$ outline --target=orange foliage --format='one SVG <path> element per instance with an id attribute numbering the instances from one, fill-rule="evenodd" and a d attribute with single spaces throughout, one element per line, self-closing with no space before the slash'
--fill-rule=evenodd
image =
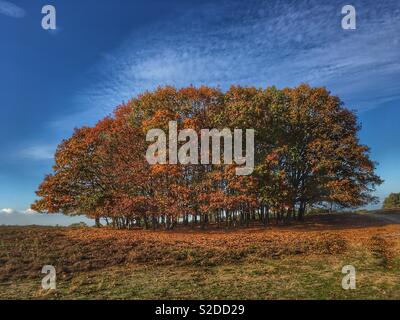
<path id="1" fill-rule="evenodd" d="M 366 204 L 374 200 L 370 193 L 381 180 L 374 172 L 375 164 L 368 157 L 369 148 L 359 144 L 357 133 L 359 129 L 355 115 L 343 106 L 339 98 L 333 96 L 324 88 L 312 88 L 307 85 L 301 85 L 296 88 L 286 88 L 282 90 L 271 88 L 264 89 L 232 87 L 225 93 L 217 89 L 205 87 L 176 89 L 172 87 L 159 88 L 153 92 L 147 92 L 116 109 L 113 114 L 99 121 L 95 126 L 76 129 L 72 137 L 62 142 L 57 149 L 53 173 L 45 177 L 37 192 L 39 198 L 32 206 L 33 210 L 71 214 L 83 214 L 98 219 L 102 218 L 115 227 L 128 228 L 139 226 L 170 229 L 179 224 L 199 223 L 203 227 L 212 222 L 221 226 L 248 225 L 255 222 L 266 224 L 273 218 L 277 221 L 287 220 L 296 216 L 301 220 L 307 207 L 328 203 L 334 203 L 343 207 L 351 207 Z M 147 130 L 154 128 L 168 129 L 168 123 L 171 119 L 177 122 L 179 129 L 190 128 L 199 133 L 201 129 L 214 128 L 255 128 L 256 166 L 252 176 L 235 176 L 235 165 L 149 165 L 145 158 L 147 146 L 146 137 Z"/>

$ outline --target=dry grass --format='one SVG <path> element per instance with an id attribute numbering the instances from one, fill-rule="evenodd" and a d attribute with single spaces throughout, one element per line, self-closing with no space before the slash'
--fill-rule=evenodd
<path id="1" fill-rule="evenodd" d="M 382 223 L 370 217 L 357 215 L 351 216 L 334 215 L 315 217 L 305 223 L 282 227 L 256 228 L 228 231 L 203 231 L 180 230 L 172 232 L 156 232 L 140 230 L 128 231 L 87 228 L 16 227 L 0 227 L 0 282 L 5 289 L 0 297 L 79 298 L 183 298 L 179 292 L 184 292 L 191 298 L 286 298 L 293 296 L 298 298 L 341 297 L 344 292 L 329 289 L 340 284 L 341 268 L 344 264 L 354 264 L 365 271 L 359 276 L 364 278 L 368 274 L 383 274 L 371 283 L 371 278 L 365 278 L 369 285 L 359 292 L 363 296 L 374 295 L 378 297 L 397 288 L 400 225 Z M 40 290 L 41 267 L 48 264 L 56 266 L 58 282 L 63 289 L 59 296 L 53 294 L 49 297 Z M 135 289 L 125 283 L 128 279 L 135 284 Z M 170 284 L 181 279 L 182 285 Z M 395 297 L 400 296 L 395 290 L 391 295 Z M 268 279 L 267 283 L 258 283 L 263 279 Z M 327 289 L 321 288 L 321 283 L 325 283 Z M 280 283 L 280 289 L 275 288 Z"/>
<path id="2" fill-rule="evenodd" d="M 394 241 L 386 239 L 380 235 L 375 235 L 371 237 L 369 245 L 370 250 L 373 256 L 377 260 L 377 264 L 385 267 L 390 268 L 396 255 L 393 249 L 394 247 Z"/>

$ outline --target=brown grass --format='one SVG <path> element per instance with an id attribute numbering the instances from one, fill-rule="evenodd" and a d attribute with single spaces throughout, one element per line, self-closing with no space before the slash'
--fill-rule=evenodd
<path id="1" fill-rule="evenodd" d="M 282 227 L 254 228 L 230 231 L 202 231 L 178 230 L 173 232 L 136 230 L 132 231 L 115 230 L 107 228 L 62 228 L 40 227 L 0 227 L 0 282 L 5 283 L 19 279 L 39 277 L 43 265 L 50 264 L 56 267 L 58 275 L 63 279 L 70 279 L 78 272 L 95 271 L 110 267 L 134 264 L 172 266 L 212 266 L 235 263 L 264 257 L 277 259 L 293 256 L 322 255 L 336 255 L 345 254 L 352 247 L 366 247 L 386 265 L 392 261 L 394 254 L 398 256 L 400 225 L 386 225 L 368 217 L 336 215 L 313 217 L 305 223 Z M 390 244 L 390 251 L 384 248 Z"/>

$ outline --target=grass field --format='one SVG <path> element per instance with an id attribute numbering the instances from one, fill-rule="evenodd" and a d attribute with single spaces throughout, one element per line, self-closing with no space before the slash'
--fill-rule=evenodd
<path id="1" fill-rule="evenodd" d="M 0 227 L 0 299 L 400 299 L 400 225 L 397 218 L 389 218 L 385 215 L 359 214 L 339 214 L 308 217 L 305 223 L 286 226 L 256 227 L 238 230 L 183 230 L 154 232 L 141 230 L 125 231 L 102 228 L 18 227 Z M 53 265 L 57 272 L 57 289 L 48 291 L 41 290 L 42 270 L 43 265 Z M 357 289 L 344 291 L 341 285 L 343 275 L 341 271 L 344 265 L 353 265 L 356 269 Z"/>

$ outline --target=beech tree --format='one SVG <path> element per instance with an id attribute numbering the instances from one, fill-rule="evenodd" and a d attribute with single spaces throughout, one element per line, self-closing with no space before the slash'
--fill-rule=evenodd
<path id="1" fill-rule="evenodd" d="M 355 114 L 346 108 L 338 97 L 333 96 L 324 88 L 313 88 L 304 84 L 294 88 L 279 89 L 272 87 L 264 90 L 260 88 L 233 86 L 226 92 L 208 87 L 176 89 L 172 87 L 159 88 L 153 92 L 146 92 L 116 109 L 113 114 L 99 121 L 95 126 L 76 129 L 71 137 L 60 144 L 56 151 L 53 172 L 45 177 L 37 192 L 39 199 L 31 206 L 34 210 L 47 213 L 84 214 L 95 219 L 99 226 L 101 220 L 115 228 L 133 228 L 138 227 L 171 229 L 180 224 L 205 227 L 211 224 L 221 227 L 248 226 L 255 223 L 262 224 L 287 222 L 295 218 L 301 220 L 308 208 L 326 203 L 332 203 L 339 207 L 356 207 L 376 201 L 372 191 L 383 181 L 374 173 L 376 164 L 370 158 L 368 147 L 360 144 L 357 134 L 360 129 Z M 179 130 L 191 128 L 199 134 L 201 129 L 255 129 L 255 169 L 252 175 L 238 177 L 235 173 L 235 164 L 169 164 L 150 165 L 145 158 L 147 147 L 146 134 L 151 129 L 158 128 L 168 132 L 169 121 L 176 121 Z M 221 160 L 224 153 L 221 147 Z"/>

